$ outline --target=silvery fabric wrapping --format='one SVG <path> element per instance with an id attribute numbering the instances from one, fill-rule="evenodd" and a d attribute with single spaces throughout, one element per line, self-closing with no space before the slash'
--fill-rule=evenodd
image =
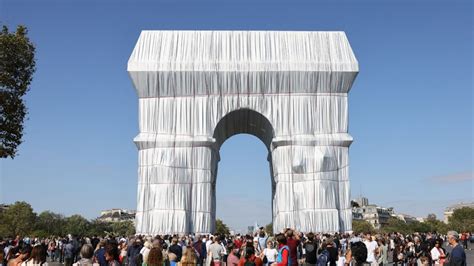
<path id="1" fill-rule="evenodd" d="M 220 146 L 230 136 L 240 133 L 250 133 L 261 139 L 269 150 L 270 173 L 272 177 L 273 223 L 275 232 L 290 227 L 306 232 L 334 232 L 351 230 L 351 214 L 348 163 L 348 148 L 353 139 L 348 133 L 348 93 L 358 72 L 358 63 L 343 32 L 226 31 L 142 31 L 128 63 L 128 71 L 139 97 L 139 134 L 134 140 L 139 150 L 139 168 L 136 228 L 138 234 L 189 233 L 208 233 L 213 231 L 216 212 L 215 189 Z M 244 210 L 233 210 L 245 214 Z"/>

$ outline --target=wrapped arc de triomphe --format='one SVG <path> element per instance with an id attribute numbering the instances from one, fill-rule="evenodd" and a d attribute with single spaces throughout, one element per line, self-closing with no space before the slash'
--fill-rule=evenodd
<path id="1" fill-rule="evenodd" d="M 348 133 L 348 93 L 358 72 L 358 64 L 344 32 L 254 31 L 142 31 L 128 62 L 128 71 L 139 98 L 139 133 L 134 140 L 139 150 L 139 168 L 136 228 L 138 234 L 187 233 L 208 233 L 214 231 L 216 211 L 216 180 L 220 147 L 225 140 L 235 134 L 244 133 L 255 135 L 267 146 L 272 182 L 273 226 L 276 231 L 289 227 L 302 231 L 325 232 L 350 231 L 352 218 L 350 200 L 348 164 L 348 149 L 353 139 Z"/>

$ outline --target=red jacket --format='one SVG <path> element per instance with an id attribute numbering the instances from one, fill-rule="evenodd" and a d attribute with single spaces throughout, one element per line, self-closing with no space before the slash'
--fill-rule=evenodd
<path id="1" fill-rule="evenodd" d="M 262 260 L 258 257 L 254 256 L 256 255 L 251 255 L 250 259 L 249 257 L 249 261 L 250 261 L 254 262 L 256 266 L 263 266 L 263 264 Z M 239 261 L 238 266 L 244 266 L 245 264 L 246 260 L 243 256 Z"/>

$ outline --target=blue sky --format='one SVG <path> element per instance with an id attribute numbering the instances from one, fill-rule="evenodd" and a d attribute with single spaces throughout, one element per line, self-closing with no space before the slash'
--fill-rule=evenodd
<path id="1" fill-rule="evenodd" d="M 0 0 L 0 23 L 14 28 L 18 23 L 28 26 L 31 38 L 37 46 L 37 69 L 31 89 L 26 99 L 30 114 L 26 123 L 24 140 L 16 159 L 0 160 L 0 202 L 10 203 L 19 200 L 29 201 L 38 212 L 48 209 L 68 215 L 79 213 L 89 218 L 97 217 L 100 210 L 115 207 L 134 209 L 136 203 L 137 151 L 131 139 L 138 133 L 137 98 L 126 71 L 127 60 L 142 29 L 333 30 L 345 30 L 360 65 L 360 73 L 350 93 L 350 133 L 355 140 L 350 150 L 350 174 L 353 197 L 363 194 L 372 202 L 393 207 L 400 212 L 421 216 L 433 212 L 440 216 L 445 207 L 458 201 L 473 201 L 473 67 L 472 5 L 471 1 L 249 1 L 144 1 L 42 1 Z M 271 220 L 270 179 L 265 147 L 256 137 L 239 134 L 227 140 L 222 147 L 217 188 L 217 215 L 234 228 L 241 229 L 256 221 L 264 225 Z"/>

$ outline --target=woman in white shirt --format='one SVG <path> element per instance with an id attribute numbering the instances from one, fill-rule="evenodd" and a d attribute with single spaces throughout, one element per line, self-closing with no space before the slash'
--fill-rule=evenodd
<path id="1" fill-rule="evenodd" d="M 263 251 L 261 255 L 262 255 L 262 261 L 265 256 L 267 259 L 267 261 L 265 265 L 270 265 L 276 261 L 278 254 L 278 250 L 274 248 L 274 246 L 272 241 L 267 241 L 267 246 Z"/>
<path id="2" fill-rule="evenodd" d="M 435 247 L 432 248 L 430 254 L 431 252 L 431 256 L 433 263 L 434 261 L 434 265 L 443 265 L 444 263 L 445 258 L 446 258 L 444 250 L 441 247 L 441 242 L 440 240 L 436 240 L 435 243 Z"/>

